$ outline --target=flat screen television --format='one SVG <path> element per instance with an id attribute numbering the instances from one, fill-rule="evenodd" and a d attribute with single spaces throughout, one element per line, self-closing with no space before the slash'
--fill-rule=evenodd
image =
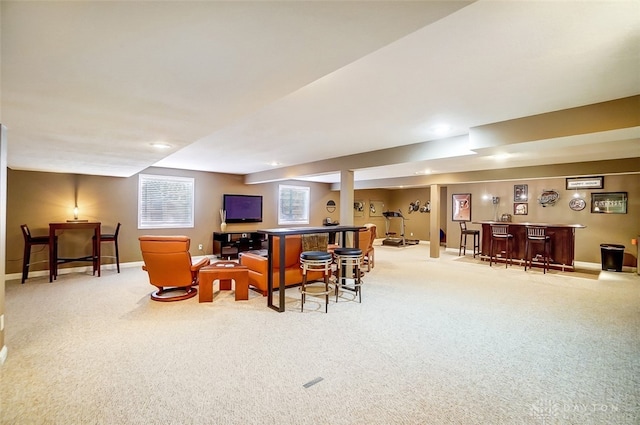
<path id="1" fill-rule="evenodd" d="M 223 208 L 226 213 L 226 223 L 241 223 L 262 222 L 263 202 L 262 196 L 258 195 L 223 194 Z"/>

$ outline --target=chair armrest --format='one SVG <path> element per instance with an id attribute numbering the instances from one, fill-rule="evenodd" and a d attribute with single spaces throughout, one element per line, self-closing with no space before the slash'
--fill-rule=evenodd
<path id="1" fill-rule="evenodd" d="M 240 257 L 240 264 L 245 266 L 249 269 L 255 272 L 265 275 L 267 274 L 268 259 L 265 257 L 250 253 L 243 253 Z"/>
<path id="2" fill-rule="evenodd" d="M 197 271 L 201 268 L 210 264 L 210 259 L 206 257 L 204 258 L 203 258 L 199 261 L 191 266 L 191 271 Z"/>

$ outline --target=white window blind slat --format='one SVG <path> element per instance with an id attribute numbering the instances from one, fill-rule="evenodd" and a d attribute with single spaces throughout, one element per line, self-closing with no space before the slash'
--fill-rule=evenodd
<path id="1" fill-rule="evenodd" d="M 150 175 L 139 174 L 138 229 L 167 228 L 194 228 L 194 178 Z"/>

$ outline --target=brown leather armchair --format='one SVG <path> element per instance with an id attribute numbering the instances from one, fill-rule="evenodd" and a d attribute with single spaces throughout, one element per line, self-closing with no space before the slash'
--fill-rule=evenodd
<path id="1" fill-rule="evenodd" d="M 303 275 L 300 265 L 300 255 L 302 251 L 302 242 L 300 234 L 285 237 L 285 267 L 284 274 L 286 286 L 301 284 Z M 255 290 L 266 296 L 268 291 L 268 268 L 267 266 L 268 258 L 252 253 L 242 253 L 240 257 L 240 263 L 249 269 L 249 285 Z M 274 288 L 278 289 L 280 272 L 279 271 L 279 237 L 274 237 L 273 280 L 274 284 Z M 310 271 L 308 274 L 308 280 L 323 279 L 323 273 L 318 271 Z"/>
<path id="2" fill-rule="evenodd" d="M 139 240 L 144 262 L 143 269 L 148 272 L 150 283 L 159 289 L 149 296 L 156 301 L 176 301 L 191 298 L 197 294 L 197 289 L 193 286 L 198 284 L 198 271 L 203 267 L 210 264 L 210 259 L 204 258 L 193 265 L 189 251 L 190 239 L 185 236 L 140 236 Z"/>
<path id="3" fill-rule="evenodd" d="M 377 236 L 377 228 L 375 224 L 365 224 L 366 229 L 360 230 L 359 235 L 359 247 L 362 251 L 364 259 L 364 262 L 367 266 L 367 271 L 369 271 L 375 266 L 374 257 L 374 249 L 373 244 Z"/>

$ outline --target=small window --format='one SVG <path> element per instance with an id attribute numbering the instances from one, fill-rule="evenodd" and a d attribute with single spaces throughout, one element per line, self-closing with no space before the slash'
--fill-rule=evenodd
<path id="1" fill-rule="evenodd" d="M 301 224 L 309 224 L 310 187 L 279 185 L 278 210 L 278 225 Z"/>
<path id="2" fill-rule="evenodd" d="M 139 174 L 138 229 L 169 228 L 194 228 L 194 182 L 193 178 Z"/>

